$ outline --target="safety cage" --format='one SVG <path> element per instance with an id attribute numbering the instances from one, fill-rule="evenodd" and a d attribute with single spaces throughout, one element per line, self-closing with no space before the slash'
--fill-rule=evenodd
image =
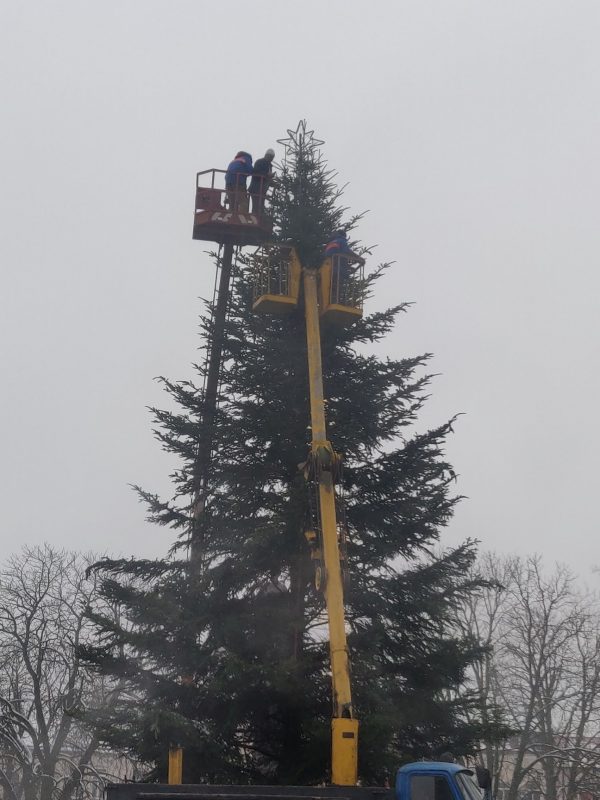
<path id="1" fill-rule="evenodd" d="M 257 245 L 271 239 L 273 224 L 271 217 L 264 211 L 267 194 L 263 189 L 257 194 L 248 194 L 245 189 L 225 189 L 214 185 L 221 180 L 216 176 L 225 175 L 225 170 L 214 168 L 197 173 L 193 237 L 198 240 L 213 241 L 222 244 L 245 245 Z"/>
<path id="2" fill-rule="evenodd" d="M 344 254 L 335 254 L 323 260 L 320 270 L 319 293 L 320 316 L 323 322 L 338 326 L 346 327 L 363 316 L 363 303 L 365 291 L 364 268 L 364 261 L 356 256 Z"/>
<path id="3" fill-rule="evenodd" d="M 294 311 L 298 306 L 300 286 L 300 280 L 302 268 L 295 249 L 291 245 L 271 243 L 262 246 L 252 258 L 254 271 L 253 296 L 253 311 L 258 313 L 275 314 L 285 314 Z"/>

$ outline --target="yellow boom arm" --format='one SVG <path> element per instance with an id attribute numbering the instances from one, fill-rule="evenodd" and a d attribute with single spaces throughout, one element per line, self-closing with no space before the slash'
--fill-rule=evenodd
<path id="1" fill-rule="evenodd" d="M 338 785 L 355 785 L 357 781 L 357 763 L 358 721 L 353 718 L 348 655 L 345 626 L 343 588 L 336 518 L 334 476 L 339 459 L 327 438 L 325 415 L 317 285 L 318 275 L 317 270 L 303 269 L 312 434 L 311 457 L 318 480 L 319 501 L 324 564 L 325 568 L 325 593 L 329 632 L 334 713 L 332 721 L 332 783 Z"/>

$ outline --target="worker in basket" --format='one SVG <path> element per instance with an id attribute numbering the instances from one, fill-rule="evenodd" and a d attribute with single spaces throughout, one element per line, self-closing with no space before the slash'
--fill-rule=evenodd
<path id="1" fill-rule="evenodd" d="M 226 192 L 229 210 L 233 212 L 248 213 L 247 177 L 251 174 L 253 169 L 252 158 L 250 154 L 244 151 L 238 151 L 234 159 L 229 164 L 226 172 L 225 181 Z"/>
<path id="2" fill-rule="evenodd" d="M 249 193 L 252 200 L 252 212 L 260 214 L 264 211 L 265 196 L 268 189 L 274 179 L 272 165 L 275 154 L 274 149 L 267 149 L 263 158 L 258 158 L 255 162 L 252 171 L 252 176 L 249 188 Z"/>
<path id="3" fill-rule="evenodd" d="M 330 238 L 323 251 L 323 258 L 332 257 L 332 274 L 330 303 L 352 306 L 357 305 L 358 297 L 357 287 L 352 276 L 358 267 L 364 265 L 364 259 L 352 251 L 349 245 L 346 232 L 342 229 L 338 229 Z"/>

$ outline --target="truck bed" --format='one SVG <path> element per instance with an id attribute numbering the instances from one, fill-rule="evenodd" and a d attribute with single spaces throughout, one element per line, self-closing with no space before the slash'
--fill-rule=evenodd
<path id="1" fill-rule="evenodd" d="M 106 788 L 106 800 L 262 800 L 266 798 L 270 800 L 344 800 L 394 800 L 394 790 L 379 787 L 303 786 L 277 786 L 186 784 L 177 785 L 159 784 L 124 783 L 120 784 L 109 784 Z"/>

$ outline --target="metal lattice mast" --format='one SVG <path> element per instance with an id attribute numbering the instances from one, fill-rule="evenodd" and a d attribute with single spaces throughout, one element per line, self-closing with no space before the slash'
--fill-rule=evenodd
<path id="1" fill-rule="evenodd" d="M 203 554 L 202 518 L 205 508 L 208 489 L 208 482 L 214 438 L 214 430 L 218 401 L 218 389 L 220 380 L 223 349 L 225 338 L 225 328 L 229 303 L 233 256 L 233 245 L 229 243 L 224 245 L 222 257 L 217 299 L 213 312 L 211 339 L 209 345 L 208 364 L 203 395 L 203 405 L 200 438 L 196 463 L 194 469 L 194 492 L 191 509 L 190 560 L 201 567 Z"/>

